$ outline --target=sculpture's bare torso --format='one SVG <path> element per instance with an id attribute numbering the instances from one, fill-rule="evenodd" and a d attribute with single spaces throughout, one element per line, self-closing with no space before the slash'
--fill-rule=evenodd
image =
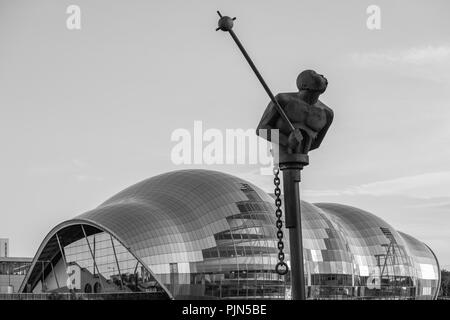
<path id="1" fill-rule="evenodd" d="M 279 145 L 281 146 L 280 150 L 281 154 L 286 153 L 302 153 L 306 154 L 310 151 L 319 147 L 333 119 L 333 111 L 320 100 L 312 104 L 305 102 L 301 97 L 297 91 L 290 93 L 281 93 L 276 96 L 278 102 L 284 111 L 294 127 L 300 129 L 304 137 L 303 142 L 294 149 L 290 149 L 288 137 L 292 137 L 290 127 L 280 115 L 273 105 L 269 104 L 263 116 L 259 125 L 259 129 L 279 129 L 280 137 Z"/>
<path id="2" fill-rule="evenodd" d="M 327 114 L 326 109 L 330 109 L 320 101 L 312 105 L 305 102 L 299 97 L 298 93 L 294 92 L 295 93 L 284 93 L 277 95 L 277 102 L 278 101 L 288 117 L 291 121 L 294 127 L 302 129 L 306 131 L 305 127 L 313 132 L 318 132 L 324 128 L 327 124 Z M 279 116 L 275 123 L 275 127 L 280 129 L 281 132 L 287 135 L 290 135 L 290 129 L 284 120 Z"/>
<path id="3" fill-rule="evenodd" d="M 275 143 L 280 155 L 294 153 L 307 155 L 309 151 L 319 147 L 324 137 L 334 118 L 334 112 L 317 98 L 325 91 L 328 84 L 327 79 L 322 75 L 317 73 L 313 70 L 305 70 L 298 75 L 297 82 L 298 92 L 279 93 L 275 98 L 281 108 L 292 125 L 295 129 L 295 132 L 283 117 L 281 117 L 274 102 L 270 102 L 265 111 L 258 126 L 257 133 L 259 135 L 261 129 L 269 130 L 267 133 L 266 139 Z M 271 133 L 274 128 L 279 130 L 278 141 L 272 141 Z"/>

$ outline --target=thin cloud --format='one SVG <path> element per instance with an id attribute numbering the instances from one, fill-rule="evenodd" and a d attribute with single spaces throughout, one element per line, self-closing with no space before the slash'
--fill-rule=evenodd
<path id="1" fill-rule="evenodd" d="M 60 174 L 74 172 L 82 170 L 88 168 L 89 164 L 83 160 L 79 159 L 71 159 L 70 161 L 51 164 L 37 165 L 37 164 L 28 168 L 28 173 L 32 175 L 45 175 Z"/>
<path id="2" fill-rule="evenodd" d="M 418 65 L 442 64 L 440 63 L 450 62 L 450 46 L 437 46 L 415 47 L 404 50 L 391 51 L 383 52 L 355 53 L 350 55 L 352 61 L 361 66 L 379 66 L 397 64 Z"/>
<path id="3" fill-rule="evenodd" d="M 442 171 L 411 176 L 369 183 L 351 187 L 341 190 L 305 190 L 304 195 L 310 197 L 344 196 L 369 195 L 375 196 L 400 195 L 416 198 L 424 199 L 441 198 L 450 197 L 450 171 Z"/>
<path id="4" fill-rule="evenodd" d="M 82 183 L 83 182 L 96 182 L 103 181 L 102 177 L 96 175 L 92 175 L 87 173 L 91 167 L 89 163 L 81 159 L 76 158 L 65 162 L 61 162 L 52 164 L 39 165 L 35 165 L 27 169 L 30 176 L 43 177 L 71 176 L 75 181 Z"/>
<path id="5" fill-rule="evenodd" d="M 394 70 L 400 74 L 415 77 L 423 78 L 437 82 L 445 82 L 450 81 L 450 45 L 444 45 L 434 46 L 430 45 L 422 47 L 416 47 L 400 50 L 389 50 L 374 52 L 356 52 L 349 55 L 349 59 L 352 64 L 358 67 L 363 68 L 381 70 L 385 69 Z"/>

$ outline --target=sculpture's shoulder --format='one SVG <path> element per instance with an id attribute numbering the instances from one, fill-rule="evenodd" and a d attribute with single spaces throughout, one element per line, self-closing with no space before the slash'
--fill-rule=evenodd
<path id="1" fill-rule="evenodd" d="M 315 105 L 325 111 L 326 115 L 327 113 L 327 118 L 329 118 L 329 122 L 331 122 L 332 121 L 334 117 L 334 113 L 332 109 L 326 105 L 326 104 L 319 100 L 317 104 Z"/>
<path id="2" fill-rule="evenodd" d="M 277 101 L 281 104 L 285 104 L 289 102 L 296 97 L 296 94 L 293 92 L 286 92 L 282 93 L 278 93 L 275 97 Z"/>

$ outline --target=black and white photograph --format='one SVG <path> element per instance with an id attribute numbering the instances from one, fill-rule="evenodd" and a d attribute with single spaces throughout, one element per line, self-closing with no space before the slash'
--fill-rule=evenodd
<path id="1" fill-rule="evenodd" d="M 180 319 L 267 317 L 275 313 L 270 304 L 277 300 L 322 300 L 325 305 L 331 300 L 358 301 L 389 300 L 450 300 L 450 18 L 449 0 L 279 0 L 191 0 L 0 0 L 0 287 L 0 303 L 18 299 L 16 307 L 30 300 L 120 300 L 145 300 L 153 306 L 162 305 Z"/>

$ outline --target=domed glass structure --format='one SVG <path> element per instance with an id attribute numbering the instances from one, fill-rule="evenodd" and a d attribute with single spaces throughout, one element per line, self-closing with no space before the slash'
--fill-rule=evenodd
<path id="1" fill-rule="evenodd" d="M 290 295 L 290 277 L 277 275 L 274 270 L 277 262 L 277 245 L 273 199 L 268 194 L 245 180 L 219 172 L 203 170 L 184 170 L 166 173 L 140 182 L 122 191 L 94 209 L 58 225 L 46 236 L 34 258 L 30 270 L 20 288 L 21 292 L 63 292 L 72 289 L 77 292 L 146 292 L 162 298 L 221 299 L 245 298 L 264 299 L 287 299 Z M 440 279 L 439 267 L 435 256 L 426 245 L 407 235 L 396 231 L 384 221 L 369 213 L 352 207 L 335 204 L 310 204 L 303 201 L 302 208 L 306 290 L 309 299 L 357 299 L 364 298 L 431 299 L 436 297 Z M 289 248 L 286 240 L 286 259 L 289 264 Z"/>

